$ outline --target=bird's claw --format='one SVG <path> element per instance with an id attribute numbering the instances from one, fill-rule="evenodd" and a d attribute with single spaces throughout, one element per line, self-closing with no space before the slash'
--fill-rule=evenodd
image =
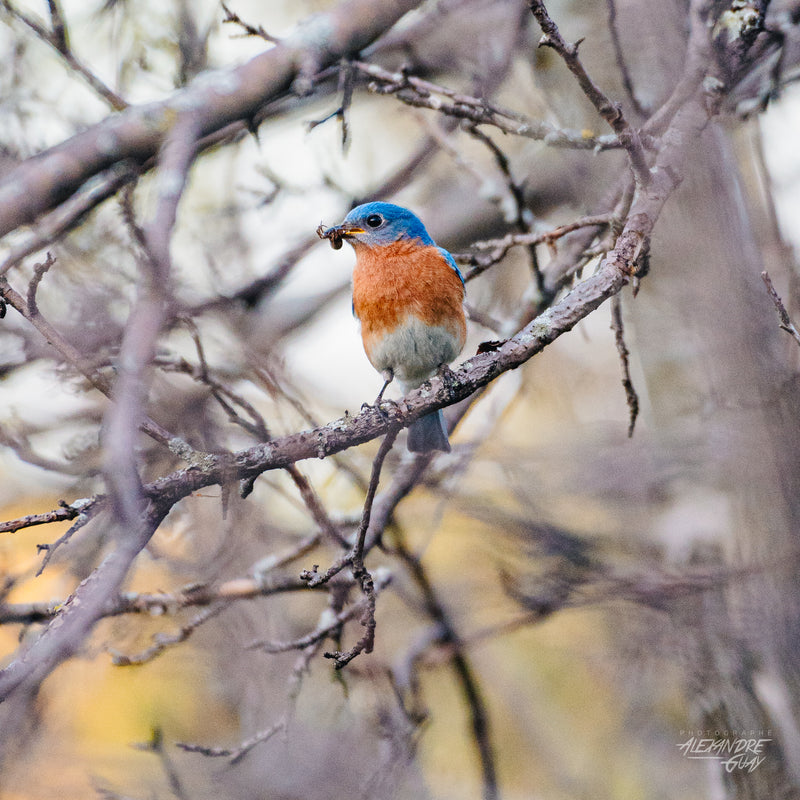
<path id="1" fill-rule="evenodd" d="M 436 373 L 446 385 L 450 385 L 456 381 L 456 374 L 447 363 L 442 363 L 437 369 Z"/>
<path id="2" fill-rule="evenodd" d="M 388 406 L 392 409 L 398 409 L 398 403 L 394 400 L 390 398 L 383 399 L 379 396 L 372 405 L 366 402 L 362 403 L 361 409 L 362 411 L 371 410 L 375 410 L 382 414 L 385 418 L 389 415 L 388 411 L 384 409 L 384 406 Z"/>

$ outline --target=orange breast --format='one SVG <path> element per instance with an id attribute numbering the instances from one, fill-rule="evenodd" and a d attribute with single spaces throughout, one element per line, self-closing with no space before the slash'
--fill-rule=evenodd
<path id="1" fill-rule="evenodd" d="M 447 327 L 462 347 L 466 334 L 463 306 L 464 288 L 459 277 L 434 246 L 420 246 L 412 242 L 401 242 L 380 248 L 368 248 L 362 245 L 356 247 L 357 261 L 353 276 L 353 308 L 362 325 L 364 339 L 395 330 L 410 313 L 427 325 Z"/>

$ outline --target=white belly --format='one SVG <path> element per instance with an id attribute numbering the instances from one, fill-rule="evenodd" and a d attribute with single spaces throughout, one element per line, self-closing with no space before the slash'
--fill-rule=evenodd
<path id="1" fill-rule="evenodd" d="M 416 317 L 411 315 L 391 333 L 386 335 L 373 345 L 370 361 L 379 372 L 390 368 L 405 392 L 416 387 L 433 375 L 441 364 L 453 361 L 460 352 L 458 338 L 444 326 L 427 326 Z"/>

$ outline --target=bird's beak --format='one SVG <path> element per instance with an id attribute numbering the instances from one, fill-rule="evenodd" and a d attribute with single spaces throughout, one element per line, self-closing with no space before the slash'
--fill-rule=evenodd
<path id="1" fill-rule="evenodd" d="M 363 234 L 367 232 L 364 229 L 356 226 L 348 225 L 341 225 L 328 230 L 335 231 L 337 236 L 344 237 L 353 236 L 359 234 Z"/>
<path id="2" fill-rule="evenodd" d="M 366 233 L 365 229 L 355 226 L 349 225 L 344 225 L 334 226 L 330 228 L 324 229 L 320 226 L 317 230 L 317 234 L 321 238 L 330 240 L 331 244 L 334 249 L 338 249 L 341 247 L 342 239 L 360 234 Z"/>

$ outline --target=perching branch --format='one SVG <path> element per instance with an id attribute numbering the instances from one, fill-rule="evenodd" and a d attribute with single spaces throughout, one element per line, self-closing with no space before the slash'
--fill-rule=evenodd
<path id="1" fill-rule="evenodd" d="M 598 269 L 533 320 L 523 318 L 515 335 L 492 350 L 471 357 L 449 376 L 437 376 L 397 404 L 366 410 L 305 431 L 269 438 L 266 424 L 251 413 L 243 397 L 214 379 L 198 346 L 200 365 L 193 377 L 208 388 L 229 419 L 265 441 L 232 453 L 189 454 L 184 468 L 145 483 L 140 476 L 136 447 L 137 424 L 148 419 L 142 416 L 155 345 L 170 310 L 166 306 L 170 268 L 169 241 L 182 184 L 202 137 L 217 133 L 230 123 L 245 124 L 269 101 L 282 97 L 313 70 L 350 58 L 415 3 L 410 0 L 372 16 L 373 3 L 354 0 L 323 15 L 330 33 L 323 43 L 314 22 L 239 69 L 206 76 L 163 103 L 132 108 L 22 165 L 0 187 L 0 233 L 40 217 L 88 179 L 129 158 L 136 164 L 151 163 L 158 151 L 161 177 L 179 177 L 178 188 L 162 187 L 158 214 L 146 230 L 141 299 L 131 314 L 105 440 L 109 494 L 89 498 L 93 523 L 102 512 L 112 512 L 122 533 L 108 557 L 61 607 L 0 608 L 0 621 L 50 623 L 12 666 L 0 673 L 0 698 L 19 690 L 33 696 L 42 680 L 66 657 L 76 652 L 98 619 L 175 601 L 174 608 L 206 604 L 207 610 L 133 659 L 150 659 L 168 645 L 182 641 L 230 598 L 245 599 L 283 592 L 361 588 L 359 600 L 339 609 L 333 623 L 283 645 L 313 650 L 363 610 L 363 635 L 350 651 L 332 653 L 338 667 L 373 648 L 376 588 L 365 558 L 377 547 L 398 503 L 419 483 L 432 459 L 424 456 L 402 462 L 385 491 L 376 493 L 381 467 L 397 431 L 426 413 L 476 396 L 506 372 L 518 368 L 639 276 L 660 211 L 681 182 L 686 153 L 715 112 L 718 98 L 687 79 L 681 102 L 659 119 L 670 135 L 646 141 L 654 159 L 652 172 L 643 161 L 642 147 L 622 116 L 589 80 L 597 106 L 616 134 L 591 140 L 551 128 L 546 129 L 490 103 L 362 62 L 355 63 L 382 90 L 408 103 L 517 134 L 575 147 L 626 147 L 639 186 L 628 173 L 592 214 L 546 233 L 517 233 L 475 245 L 472 276 L 498 262 L 512 247 L 559 243 L 558 257 L 541 276 L 539 304 L 549 303 L 586 261 L 588 249 L 604 255 Z M 127 597 L 119 591 L 132 563 L 172 507 L 200 488 L 240 480 L 249 484 L 269 470 L 288 469 L 315 524 L 341 545 L 343 538 L 296 465 L 299 460 L 327 457 L 386 434 L 375 462 L 355 546 L 324 572 L 304 571 L 305 579 L 268 575 L 271 565 L 293 563 L 321 541 L 318 531 L 274 557 L 262 573 L 229 584 L 157 597 Z M 480 752 L 486 798 L 496 796 L 496 771 L 481 690 L 453 625 L 444 637 L 453 649 L 458 679 L 472 718 L 473 737 Z M 274 273 L 245 288 L 242 295 L 206 309 L 257 301 L 288 274 L 297 258 L 281 262 Z M 587 80 L 574 47 L 556 38 L 551 39 L 581 80 Z M 6 523 L 8 530 L 69 518 L 65 512 Z M 53 334 L 20 295 L 18 304 L 43 333 Z M 429 599 L 427 615 L 439 624 L 448 617 Z M 253 737 L 253 745 L 281 729 L 282 723 Z M 237 758 L 252 746 L 248 743 L 224 754 Z M 516 185 L 505 162 L 510 188 Z M 349 566 L 354 580 L 343 578 Z"/>

